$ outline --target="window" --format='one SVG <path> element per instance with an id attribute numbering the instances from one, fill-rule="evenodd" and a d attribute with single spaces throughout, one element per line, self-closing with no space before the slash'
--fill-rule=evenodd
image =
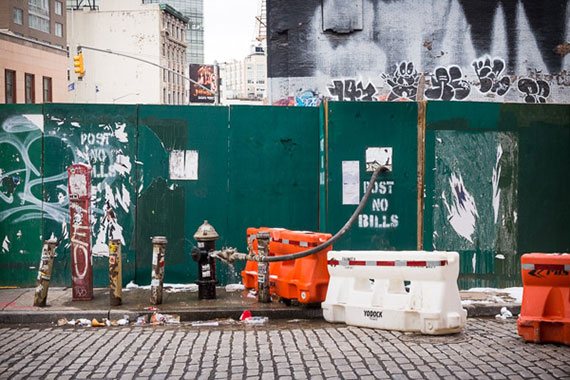
<path id="1" fill-rule="evenodd" d="M 62 2 L 56 0 L 55 3 L 55 14 L 60 15 L 62 15 Z"/>
<path id="2" fill-rule="evenodd" d="M 23 10 L 18 8 L 14 8 L 13 16 L 14 20 L 13 20 L 15 24 L 23 25 Z"/>
<path id="3" fill-rule="evenodd" d="M 29 27 L 33 29 L 39 30 L 46 33 L 50 33 L 49 3 L 49 0 L 28 0 L 28 19 Z"/>
<path id="4" fill-rule="evenodd" d="M 43 102 L 45 103 L 52 102 L 52 78 L 48 77 L 43 77 Z"/>
<path id="5" fill-rule="evenodd" d="M 25 103 L 35 103 L 35 88 L 34 90 L 35 80 L 34 76 L 35 75 L 26 73 L 25 76 Z"/>
<path id="6" fill-rule="evenodd" d="M 5 100 L 6 104 L 12 103 L 16 103 L 16 73 L 15 71 L 6 69 L 5 72 Z"/>
<path id="7" fill-rule="evenodd" d="M 167 89 L 163 88 L 163 103 L 166 103 L 167 101 L 166 94 L 166 90 Z"/>
<path id="8" fill-rule="evenodd" d="M 55 22 L 55 35 L 58 37 L 63 37 L 63 24 Z"/>

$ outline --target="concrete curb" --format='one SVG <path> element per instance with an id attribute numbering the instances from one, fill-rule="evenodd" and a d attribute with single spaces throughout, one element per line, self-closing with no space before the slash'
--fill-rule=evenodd
<path id="1" fill-rule="evenodd" d="M 0 311 L 0 324 L 19 324 L 54 323 L 61 318 L 65 318 L 69 320 L 82 318 L 91 319 L 95 318 L 99 320 L 106 318 L 117 321 L 127 315 L 130 321 L 135 321 L 138 316 L 154 313 L 150 310 L 122 310 L 112 309 L 110 310 L 74 310 L 34 311 Z M 180 320 L 185 322 L 192 321 L 202 321 L 223 318 L 232 318 L 238 320 L 244 308 L 207 308 L 198 310 L 190 309 L 180 309 L 160 310 L 161 313 L 180 315 Z M 322 319 L 322 309 L 318 308 L 298 307 L 285 307 L 281 308 L 251 310 L 253 316 L 264 316 L 272 320 L 301 319 Z M 493 317 L 500 313 L 501 307 L 506 307 L 515 316 L 520 315 L 521 304 L 472 304 L 464 306 L 469 318 L 482 317 Z"/>
<path id="2" fill-rule="evenodd" d="M 505 307 L 513 314 L 513 318 L 519 315 L 521 310 L 521 304 L 515 304 L 505 303 L 503 304 L 472 304 L 463 306 L 463 308 L 467 310 L 467 314 L 469 318 L 480 317 L 493 317 L 501 313 L 501 308 Z"/>

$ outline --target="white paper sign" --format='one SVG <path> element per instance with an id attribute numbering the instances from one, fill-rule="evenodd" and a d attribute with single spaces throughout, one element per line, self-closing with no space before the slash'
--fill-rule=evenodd
<path id="1" fill-rule="evenodd" d="M 360 181 L 359 172 L 359 161 L 342 161 L 342 205 L 356 205 L 360 202 L 359 193 L 359 185 Z"/>

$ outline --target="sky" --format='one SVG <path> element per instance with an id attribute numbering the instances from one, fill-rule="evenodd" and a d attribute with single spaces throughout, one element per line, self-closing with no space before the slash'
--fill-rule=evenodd
<path id="1" fill-rule="evenodd" d="M 205 53 L 205 63 L 213 63 L 214 59 L 220 62 L 229 61 L 232 59 L 240 60 L 250 53 L 250 48 L 255 35 L 254 31 L 256 24 L 255 16 L 257 16 L 260 0 L 204 0 L 204 13 L 205 43 L 204 47 Z"/>

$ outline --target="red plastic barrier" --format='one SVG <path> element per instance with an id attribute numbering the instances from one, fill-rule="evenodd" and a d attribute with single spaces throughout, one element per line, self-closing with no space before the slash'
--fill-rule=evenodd
<path id="1" fill-rule="evenodd" d="M 319 303 L 325 300 L 330 276 L 327 267 L 327 252 L 331 250 L 332 246 L 313 255 L 296 260 L 270 263 L 269 267 L 270 281 L 270 292 L 288 300 L 296 299 L 301 303 Z M 247 228 L 248 242 L 252 235 L 256 235 L 258 231 L 268 231 L 272 234 L 269 248 L 270 256 L 278 256 L 300 252 L 316 246 L 331 238 L 332 234 L 300 231 L 293 231 L 277 228 L 261 228 Z M 257 290 L 257 262 L 249 261 L 242 273 L 242 279 L 246 288 L 252 288 Z M 253 249 L 257 253 L 257 240 L 253 239 Z"/>
<path id="2" fill-rule="evenodd" d="M 518 322 L 518 333 L 525 341 L 536 342 L 554 342 L 570 345 L 570 255 L 532 253 L 523 255 L 521 259 L 521 269 L 524 288 L 521 312 Z"/>

